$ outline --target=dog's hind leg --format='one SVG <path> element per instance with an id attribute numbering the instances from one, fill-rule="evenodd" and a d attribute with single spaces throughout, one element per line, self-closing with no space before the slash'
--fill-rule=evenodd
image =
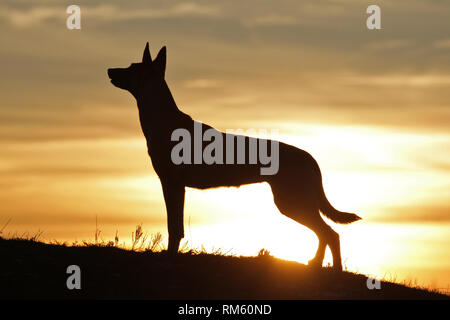
<path id="1" fill-rule="evenodd" d="M 319 242 L 317 251 L 314 258 L 309 261 L 308 265 L 315 267 L 321 267 L 323 262 L 324 257 L 327 244 L 329 246 L 333 257 L 333 268 L 336 270 L 341 271 L 342 267 L 340 247 L 339 235 L 327 224 L 325 222 L 319 214 L 318 209 L 314 209 L 315 214 L 312 216 L 308 215 L 305 217 L 293 217 L 294 220 L 304 225 L 310 229 L 315 233 L 318 238 Z"/>
<path id="2" fill-rule="evenodd" d="M 336 270 L 342 270 L 339 235 L 327 224 L 323 220 L 317 212 L 318 216 L 313 222 L 304 223 L 306 226 L 315 232 L 319 240 L 319 245 L 315 257 L 308 262 L 308 265 L 315 266 L 322 266 L 322 264 L 324 257 L 326 246 L 327 245 L 329 246 L 332 253 L 333 259 L 333 268 Z"/>
<path id="3" fill-rule="evenodd" d="M 319 241 L 318 248 L 314 257 L 314 258 L 308 261 L 308 265 L 314 267 L 321 267 L 323 262 L 324 257 L 327 244 L 324 238 L 322 237 L 320 237 L 316 234 L 318 238 Z"/>
<path id="4" fill-rule="evenodd" d="M 175 254 L 178 252 L 179 244 L 181 240 L 184 236 L 184 228 L 183 213 L 184 209 L 185 187 L 182 185 L 161 180 L 166 207 L 167 214 L 168 234 L 169 232 L 168 254 Z"/>
<path id="5" fill-rule="evenodd" d="M 282 214 L 307 227 L 315 233 L 319 240 L 319 245 L 315 257 L 308 262 L 313 266 L 321 266 L 324 258 L 325 251 L 327 244 L 330 248 L 333 256 L 333 267 L 337 270 L 342 270 L 341 256 L 340 251 L 339 235 L 323 220 L 319 212 L 318 202 L 313 190 L 306 188 L 301 188 L 297 190 L 278 185 L 271 183 L 272 191 L 274 195 L 274 202 Z M 293 189 L 297 192 L 294 193 L 291 191 Z"/>

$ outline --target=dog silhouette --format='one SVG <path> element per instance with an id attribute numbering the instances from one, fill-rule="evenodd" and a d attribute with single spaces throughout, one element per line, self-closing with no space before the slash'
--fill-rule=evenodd
<path id="1" fill-rule="evenodd" d="M 141 127 L 147 142 L 148 152 L 154 168 L 161 182 L 166 207 L 169 238 L 168 253 L 177 254 L 180 241 L 184 236 L 184 227 L 183 216 L 185 192 L 186 187 L 202 189 L 226 186 L 238 186 L 254 183 L 267 182 L 271 187 L 275 204 L 282 214 L 311 229 L 318 236 L 319 244 L 315 257 L 308 264 L 316 267 L 322 266 L 326 245 L 330 247 L 333 258 L 333 269 L 342 270 L 339 235 L 322 219 L 320 212 L 336 223 L 346 224 L 362 219 L 356 214 L 338 211 L 328 201 L 324 192 L 320 168 L 314 158 L 307 152 L 290 145 L 278 141 L 260 139 L 220 132 L 209 126 L 193 120 L 190 116 L 179 110 L 165 80 L 166 60 L 166 46 L 162 47 L 154 60 L 151 59 L 148 41 L 143 52 L 142 62 L 132 64 L 126 68 L 110 68 L 107 72 L 112 84 L 117 87 L 129 91 L 137 101 Z M 189 161 L 178 163 L 173 162 L 173 151 L 178 142 L 173 139 L 173 132 L 181 129 L 194 137 L 198 126 L 206 130 L 213 130 L 216 138 L 221 137 L 223 141 L 239 139 L 244 142 L 245 158 L 237 145 L 222 144 L 221 153 L 230 157 L 232 164 L 219 161 L 208 163 L 195 161 L 196 153 L 183 151 L 180 156 Z M 250 160 L 252 145 L 261 150 L 261 142 L 270 144 L 270 152 L 278 151 L 278 170 L 273 174 L 262 174 L 261 170 L 264 165 Z M 203 140 L 200 146 L 193 140 L 187 142 L 193 150 L 205 151 L 209 143 Z"/>

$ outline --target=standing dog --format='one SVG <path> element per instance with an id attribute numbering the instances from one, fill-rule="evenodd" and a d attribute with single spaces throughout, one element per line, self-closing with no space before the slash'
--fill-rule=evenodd
<path id="1" fill-rule="evenodd" d="M 168 251 L 173 254 L 177 252 L 180 241 L 184 236 L 183 214 L 185 191 L 186 187 L 202 189 L 226 186 L 237 186 L 254 183 L 265 182 L 270 184 L 276 205 L 283 214 L 313 230 L 320 241 L 314 258 L 309 261 L 309 265 L 322 266 L 326 245 L 330 247 L 333 257 L 333 267 L 338 270 L 342 270 L 339 235 L 322 219 L 319 211 L 336 223 L 346 224 L 362 219 L 355 214 L 338 211 L 328 201 L 323 190 L 321 173 L 318 164 L 310 154 L 293 146 L 276 142 L 278 154 L 278 171 L 270 175 L 261 174 L 261 164 L 249 161 L 249 156 L 243 158 L 235 164 L 224 164 L 222 160 L 207 164 L 194 161 L 195 155 L 183 150 L 182 158 L 189 160 L 182 163 L 174 163 L 172 153 L 176 143 L 173 139 L 173 133 L 178 129 L 182 129 L 193 137 L 199 124 L 204 128 L 212 130 L 224 139 L 244 139 L 245 151 L 251 151 L 252 142 L 260 142 L 261 139 L 250 138 L 221 132 L 195 121 L 189 116 L 179 110 L 165 80 L 166 58 L 166 47 L 161 48 L 156 58 L 152 61 L 147 42 L 141 63 L 132 63 L 129 67 L 108 69 L 108 75 L 113 85 L 130 92 L 137 101 L 141 126 L 147 142 L 148 152 L 155 170 L 161 181 L 166 206 L 169 237 Z M 235 160 L 239 152 L 238 148 L 227 144 L 219 151 Z M 200 152 L 205 151 L 206 144 L 202 142 Z M 189 141 L 193 149 L 198 148 L 193 141 Z M 271 151 L 276 151 L 272 146 Z"/>

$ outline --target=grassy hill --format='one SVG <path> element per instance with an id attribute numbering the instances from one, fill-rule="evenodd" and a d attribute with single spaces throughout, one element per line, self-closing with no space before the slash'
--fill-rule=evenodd
<path id="1" fill-rule="evenodd" d="M 63 299 L 250 299 L 449 299 L 449 297 L 438 293 L 388 282 L 382 282 L 380 290 L 369 290 L 366 285 L 367 276 L 348 272 L 336 273 L 328 268 L 314 270 L 302 264 L 277 259 L 263 252 L 258 257 L 237 257 L 212 254 L 190 252 L 181 254 L 176 257 L 169 257 L 163 252 L 125 250 L 111 245 L 92 245 L 70 246 L 18 239 L 8 240 L 0 238 L 0 298 Z M 66 281 L 69 276 L 66 272 L 68 265 L 78 265 L 81 269 L 81 290 L 67 290 Z"/>

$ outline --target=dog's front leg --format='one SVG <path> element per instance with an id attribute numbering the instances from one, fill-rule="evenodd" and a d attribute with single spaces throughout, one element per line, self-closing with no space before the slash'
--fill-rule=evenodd
<path id="1" fill-rule="evenodd" d="M 177 184 L 170 181 L 165 181 L 161 180 L 166 207 L 169 238 L 168 249 L 168 254 L 175 254 L 178 252 L 179 244 L 181 240 L 184 236 L 184 228 L 183 213 L 184 207 L 185 189 L 184 185 Z"/>

